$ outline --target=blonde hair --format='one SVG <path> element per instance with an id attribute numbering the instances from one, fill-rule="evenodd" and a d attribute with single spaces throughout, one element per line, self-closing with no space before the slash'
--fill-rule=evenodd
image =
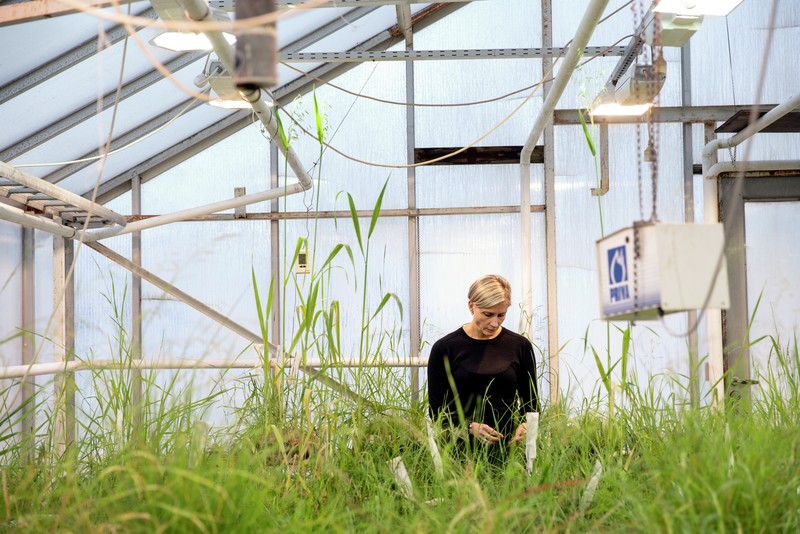
<path id="1" fill-rule="evenodd" d="M 475 281 L 470 287 L 468 293 L 469 301 L 479 308 L 491 308 L 503 304 L 511 305 L 511 288 L 509 282 L 503 277 L 499 275 L 484 275 Z"/>

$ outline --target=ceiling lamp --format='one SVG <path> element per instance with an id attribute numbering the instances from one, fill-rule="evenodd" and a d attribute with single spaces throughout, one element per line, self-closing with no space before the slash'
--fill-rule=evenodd
<path id="1" fill-rule="evenodd" d="M 642 115 L 652 107 L 652 103 L 632 105 L 623 105 L 618 103 L 615 98 L 612 87 L 611 91 L 604 89 L 595 99 L 591 109 L 591 114 L 595 116 L 638 116 Z"/>
<path id="2" fill-rule="evenodd" d="M 183 31 L 163 31 L 149 41 L 152 45 L 176 52 L 213 50 L 213 48 L 207 37 L 202 33 Z M 183 8 L 174 0 L 151 0 L 151 4 L 163 21 L 187 21 L 188 19 Z M 214 21 L 222 22 L 231 21 L 229 14 L 219 9 L 211 8 L 211 14 Z M 233 45 L 236 41 L 235 35 L 223 32 L 223 36 L 229 44 Z"/>
<path id="3" fill-rule="evenodd" d="M 661 13 L 669 13 L 677 15 L 701 16 L 726 16 L 743 1 L 741 0 L 659 0 L 653 9 L 653 11 Z"/>
<path id="4" fill-rule="evenodd" d="M 205 34 L 190 32 L 170 32 L 161 33 L 149 41 L 152 45 L 169 50 L 177 52 L 196 51 L 209 51 L 213 49 L 212 45 Z M 223 32 L 223 36 L 229 44 L 233 45 L 236 41 L 235 35 Z"/>
<path id="5" fill-rule="evenodd" d="M 653 101 L 662 88 L 666 78 L 666 62 L 663 57 L 659 57 L 652 65 L 636 65 L 619 79 L 615 84 L 609 83 L 597 97 L 592 107 L 592 115 L 615 115 L 636 116 L 641 115 L 652 107 Z"/>

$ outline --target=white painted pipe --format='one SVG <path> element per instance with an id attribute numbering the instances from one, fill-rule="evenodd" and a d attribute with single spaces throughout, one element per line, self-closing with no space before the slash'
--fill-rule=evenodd
<path id="1" fill-rule="evenodd" d="M 539 412 L 526 412 L 526 470 L 529 475 L 532 474 L 533 463 L 537 456 L 537 443 L 539 432 Z"/>
<path id="2" fill-rule="evenodd" d="M 312 186 L 312 179 L 306 172 L 293 149 L 284 147 L 280 140 L 277 121 L 274 116 L 271 106 L 261 99 L 261 90 L 244 90 L 239 92 L 246 101 L 250 103 L 259 118 L 286 158 L 289 165 L 295 172 L 301 184 L 307 189 Z M 233 48 L 224 38 L 221 32 L 205 32 L 220 61 L 231 75 L 235 70 L 235 54 Z M 190 19 L 197 21 L 213 21 L 213 16 L 206 0 L 178 0 L 179 4 L 185 9 Z"/>
<path id="3" fill-rule="evenodd" d="M 59 224 L 49 219 L 26 212 L 18 208 L 0 203 L 0 219 L 19 224 L 28 227 L 44 231 L 59 236 L 67 238 L 73 238 L 76 233 L 75 229 Z"/>
<path id="4" fill-rule="evenodd" d="M 111 221 L 123 227 L 127 224 L 127 220 L 124 216 L 72 192 L 17 168 L 4 162 L 0 162 L 0 175 L 9 179 L 22 186 L 30 188 L 54 198 L 91 213 L 96 217 Z"/>
<path id="5" fill-rule="evenodd" d="M 301 183 L 295 183 L 287 186 L 270 189 L 262 192 L 245 195 L 205 205 L 145 219 L 130 223 L 125 228 L 106 228 L 80 232 L 83 241 L 88 242 L 125 234 L 203 216 L 218 212 L 297 193 L 306 189 Z"/>
<path id="6" fill-rule="evenodd" d="M 134 359 L 129 361 L 107 360 L 54 362 L 0 367 L 0 379 L 9 379 L 27 376 L 36 376 L 62 374 L 79 371 L 94 370 L 154 369 L 163 370 L 186 369 L 255 369 L 263 366 L 263 360 L 259 358 L 213 359 L 200 360 L 179 358 L 168 358 L 156 360 Z M 323 362 L 319 360 L 309 360 L 299 367 L 317 370 L 321 368 L 355 368 L 422 367 L 427 366 L 427 360 L 418 358 L 409 360 L 393 360 L 381 362 L 365 363 L 359 363 L 357 359 L 350 359 L 333 363 Z M 291 359 L 286 362 L 285 367 L 290 367 L 292 363 Z M 276 366 L 275 362 L 271 360 L 270 365 Z"/>
<path id="7" fill-rule="evenodd" d="M 519 199 L 522 245 L 519 250 L 522 257 L 522 317 L 526 320 L 533 317 L 533 268 L 531 262 L 531 155 L 555 109 L 580 59 L 584 49 L 608 4 L 608 0 L 594 0 L 586 10 L 556 76 L 551 85 L 525 144 L 522 148 L 519 160 L 520 172 Z M 558 360 L 551 357 L 550 379 L 556 382 L 551 382 L 550 391 L 558 391 L 558 369 L 551 368 L 558 365 Z M 526 325 L 527 333 L 532 336 L 533 321 L 529 320 Z M 551 355 L 557 353 L 558 347 L 550 346 Z M 555 400 L 556 396 L 551 394 L 551 400 Z M 555 209 L 552 205 L 546 209 Z M 547 284 L 554 283 L 548 279 Z"/>
<path id="8" fill-rule="evenodd" d="M 533 308 L 531 252 L 532 254 L 530 211 L 531 207 L 530 192 L 530 168 L 532 152 L 553 112 L 579 61 L 582 53 L 608 4 L 608 0 L 594 0 L 587 8 L 568 50 L 557 75 L 554 80 L 521 153 L 520 160 L 520 201 L 522 245 L 521 249 L 522 261 L 522 293 L 523 316 L 532 318 Z M 551 347 L 552 351 L 558 347 Z"/>
<path id="9" fill-rule="evenodd" d="M 702 160 L 704 199 L 704 222 L 709 223 L 719 223 L 719 199 L 717 181 L 718 174 L 726 168 L 724 164 L 714 164 L 717 151 L 723 148 L 735 147 L 744 141 L 765 128 L 800 105 L 800 92 L 789 100 L 771 110 L 766 114 L 740 132 L 728 138 L 719 138 L 711 141 L 705 145 L 702 151 Z M 721 311 L 716 309 L 710 309 L 706 311 L 707 324 L 707 339 L 709 359 L 709 373 L 708 380 L 713 389 L 711 397 L 712 405 L 723 400 L 724 392 L 724 384 L 722 379 L 724 367 L 723 358 L 723 337 Z M 746 168 L 753 169 L 754 163 L 744 163 Z M 732 166 L 727 168 L 734 170 L 741 169 L 741 163 L 739 167 Z M 710 172 L 715 167 L 715 174 Z"/>
<path id="10" fill-rule="evenodd" d="M 794 170 L 800 170 L 800 160 L 785 160 L 781 161 L 759 161 L 733 162 L 727 161 L 714 164 L 708 169 L 708 174 L 703 177 L 708 181 L 712 181 L 717 178 L 720 174 L 727 173 L 737 173 L 743 170 L 746 172 L 787 171 Z"/>

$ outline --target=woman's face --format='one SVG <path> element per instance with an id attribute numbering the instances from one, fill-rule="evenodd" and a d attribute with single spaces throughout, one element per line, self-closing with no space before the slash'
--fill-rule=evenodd
<path id="1" fill-rule="evenodd" d="M 486 339 L 495 337 L 499 332 L 500 327 L 506 318 L 507 310 L 509 306 L 505 303 L 489 308 L 480 308 L 476 306 L 470 301 L 469 308 L 472 314 L 472 323 L 474 332 Z"/>

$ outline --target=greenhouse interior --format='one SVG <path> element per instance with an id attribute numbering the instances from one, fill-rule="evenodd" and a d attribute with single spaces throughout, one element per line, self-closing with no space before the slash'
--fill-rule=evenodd
<path id="1" fill-rule="evenodd" d="M 0 0 L 0 360 L 0 525 L 3 532 L 520 532 L 796 532 L 800 530 L 800 361 L 797 339 L 800 293 L 800 91 L 796 46 L 800 41 L 800 3 L 789 0 L 160 0 Z"/>

